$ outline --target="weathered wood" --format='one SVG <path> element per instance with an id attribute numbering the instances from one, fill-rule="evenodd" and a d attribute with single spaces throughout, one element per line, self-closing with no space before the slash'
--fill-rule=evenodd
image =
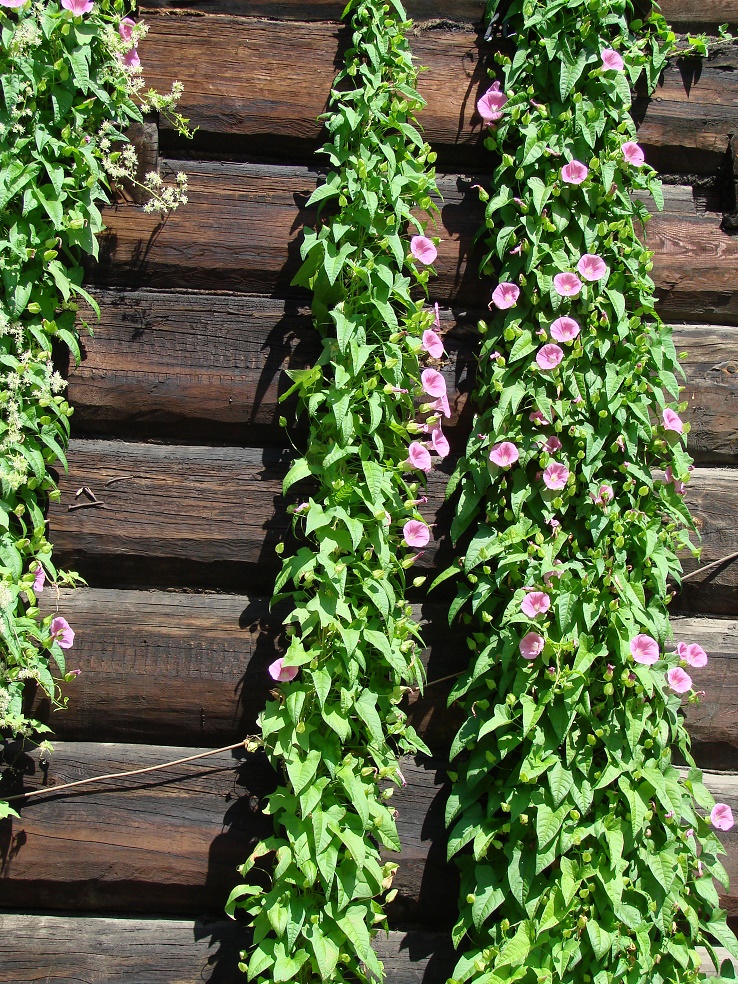
<path id="1" fill-rule="evenodd" d="M 254 839 L 270 829 L 271 819 L 260 814 L 259 803 L 272 781 L 263 757 L 221 753 L 211 759 L 179 766 L 152 775 L 109 781 L 105 791 L 78 790 L 26 801 L 20 819 L 0 823 L 3 833 L 0 907 L 9 908 L 22 899 L 23 908 L 64 911 L 201 913 L 219 911 L 231 887 L 238 881 L 235 865 L 244 860 Z M 428 759 L 401 760 L 408 787 L 395 791 L 398 830 L 403 849 L 394 883 L 399 895 L 391 910 L 393 920 L 434 929 L 448 928 L 455 915 L 457 892 L 456 869 L 445 860 L 444 804 L 447 793 L 445 773 L 438 763 Z M 161 762 L 187 754 L 183 749 L 130 745 L 60 743 L 42 772 L 36 753 L 17 756 L 24 789 Z M 738 831 L 720 834 L 728 855 L 724 863 L 734 885 L 723 902 L 730 916 L 738 916 Z M 718 800 L 738 811 L 738 775 L 706 773 L 705 781 Z"/>
<path id="2" fill-rule="evenodd" d="M 236 16 L 192 16 L 172 13 L 147 15 L 149 33 L 140 50 L 149 83 L 166 92 L 177 78 L 186 85 L 179 109 L 199 130 L 194 142 L 168 141 L 188 157 L 238 152 L 270 159 L 306 160 L 326 137 L 318 118 L 325 111 L 336 71 L 351 34 L 336 24 L 300 24 L 267 22 Z M 669 66 L 652 101 L 641 97 L 633 108 L 649 163 L 666 172 L 714 174 L 724 162 L 730 135 L 736 130 L 738 85 L 734 78 L 738 60 L 731 48 L 704 62 L 699 69 Z M 416 62 L 428 69 L 419 76 L 419 91 L 428 103 L 419 118 L 427 139 L 440 155 L 440 164 L 469 168 L 484 167 L 487 154 L 482 145 L 486 132 L 476 111 L 476 101 L 489 85 L 488 67 L 494 68 L 493 56 L 499 45 L 484 42 L 476 31 L 433 22 L 426 28 L 417 28 L 411 39 Z M 300 59 L 293 58 L 296 29 L 300 34 Z"/>
<path id="3" fill-rule="evenodd" d="M 73 433 L 139 438 L 163 438 L 258 444 L 282 443 L 283 434 L 277 423 L 280 415 L 290 416 L 294 403 L 279 404 L 279 397 L 291 384 L 283 370 L 311 365 L 321 349 L 306 309 L 292 303 L 251 296 L 150 291 L 121 292 L 97 290 L 102 319 L 97 325 L 91 312 L 84 312 L 89 323 L 94 325 L 94 336 L 83 338 L 83 361 L 69 370 L 69 398 L 75 409 Z M 738 332 L 732 327 L 677 326 L 673 333 L 678 350 L 686 349 L 687 390 L 690 450 L 699 463 L 738 464 Z M 474 313 L 458 310 L 441 312 L 448 358 L 444 371 L 455 414 L 447 428 L 456 424 L 474 384 L 476 336 Z M 453 441 L 459 446 L 465 439 L 465 432 Z"/>
<path id="4" fill-rule="evenodd" d="M 345 4 L 342 0 L 141 0 L 139 7 L 142 12 L 165 8 L 183 8 L 196 13 L 224 13 L 304 21 L 339 20 Z M 738 0 L 661 0 L 660 7 L 669 23 L 679 29 L 708 29 L 724 22 L 738 23 Z M 409 0 L 405 5 L 408 15 L 417 20 L 440 18 L 445 21 L 480 22 L 485 8 L 484 0 L 454 0 L 453 5 L 437 0 Z"/>
<path id="5" fill-rule="evenodd" d="M 299 265 L 300 229 L 316 217 L 303 206 L 318 181 L 318 173 L 304 168 L 239 164 L 169 162 L 169 169 L 189 173 L 189 205 L 162 222 L 133 205 L 107 209 L 104 218 L 110 230 L 102 237 L 102 262 L 90 273 L 98 284 L 239 291 L 281 297 L 301 297 L 289 286 Z M 738 241 L 720 230 L 722 215 L 715 197 L 679 187 L 667 187 L 665 213 L 654 216 L 647 228 L 647 243 L 655 252 L 654 278 L 662 301 L 659 311 L 665 320 L 738 325 L 738 292 L 734 291 L 738 266 Z M 439 219 L 440 244 L 436 279 L 431 282 L 431 298 L 447 305 L 486 306 L 492 285 L 490 278 L 478 279 L 478 255 L 472 251 L 473 240 L 484 216 L 471 180 L 447 176 L 438 182 L 444 201 Z"/>
<path id="6" fill-rule="evenodd" d="M 120 984 L 190 984 L 201 980 L 219 984 L 243 984 L 243 976 L 237 969 L 240 949 L 247 945 L 247 934 L 243 927 L 230 920 L 153 920 L 92 917 L 0 915 L 0 984 L 36 984 L 42 978 L 46 984 L 79 984 L 80 980 L 103 980 Z M 452 973 L 455 961 L 450 938 L 447 934 L 417 931 L 393 932 L 376 936 L 373 947 L 384 964 L 387 984 L 443 984 Z M 714 968 L 703 951 L 703 971 L 710 974 Z M 721 959 L 730 959 L 727 951 L 719 950 Z"/>
<path id="7" fill-rule="evenodd" d="M 95 585 L 103 587 L 176 586 L 233 590 L 234 585 L 270 581 L 279 565 L 273 549 L 290 528 L 280 485 L 293 455 L 288 450 L 161 446 L 78 439 L 70 445 L 70 472 L 60 478 L 61 500 L 49 506 L 50 534 L 58 564 L 78 570 Z M 717 560 L 737 549 L 738 490 L 732 471 L 720 469 L 696 469 L 686 497 L 703 537 L 703 563 Z M 738 588 L 738 562 L 733 561 L 687 583 L 680 603 L 697 612 L 734 615 Z M 443 531 L 449 527 L 453 507 L 442 499 L 452 463 L 448 458 L 430 473 L 426 517 Z M 449 563 L 454 553 L 446 536 L 431 542 L 417 564 L 424 570 L 436 570 Z M 79 487 L 90 486 L 104 506 L 68 510 Z M 684 569 L 694 569 L 696 563 L 688 556 Z"/>
<path id="8" fill-rule="evenodd" d="M 43 599 L 45 611 L 58 607 L 76 630 L 75 646 L 68 654 L 68 665 L 81 670 L 81 675 L 64 689 L 69 697 L 69 708 L 49 716 L 46 704 L 39 708 L 59 738 L 66 740 L 133 741 L 158 744 L 225 745 L 254 730 L 272 684 L 265 670 L 281 651 L 281 613 L 269 613 L 267 597 L 91 589 L 82 589 Z M 706 668 L 692 673 L 696 688 L 707 691 L 700 704 L 685 704 L 686 718 L 698 762 L 704 768 L 725 769 L 735 765 L 738 748 L 738 620 L 679 617 L 672 622 L 676 641 L 699 642 L 711 656 Z M 448 629 L 446 603 L 428 601 L 414 607 L 414 617 L 421 621 L 426 646 L 421 655 L 429 681 L 440 680 L 468 665 L 468 652 L 456 629 Z M 435 753 L 444 754 L 461 719 L 445 705 L 451 683 L 429 685 L 424 696 L 414 695 L 408 704 L 411 721 Z"/>

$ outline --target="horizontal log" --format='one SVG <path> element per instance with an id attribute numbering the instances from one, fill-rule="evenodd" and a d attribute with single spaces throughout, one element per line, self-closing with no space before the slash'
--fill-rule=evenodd
<path id="1" fill-rule="evenodd" d="M 83 339 L 83 361 L 69 369 L 69 399 L 75 410 L 73 433 L 178 440 L 260 445 L 284 442 L 278 416 L 291 414 L 295 403 L 279 403 L 279 397 L 291 384 L 284 370 L 314 364 L 320 345 L 306 309 L 292 303 L 250 296 L 151 291 L 101 291 L 95 293 L 101 308 L 101 321 L 96 325 L 90 311 L 84 315 L 94 326 L 94 336 Z M 684 418 L 690 421 L 689 449 L 699 463 L 738 464 L 738 329 L 731 327 L 675 326 L 674 339 L 678 350 L 686 349 L 688 411 Z M 478 335 L 470 329 L 477 322 L 472 313 L 459 309 L 441 312 L 447 355 L 444 373 L 455 411 L 450 426 L 456 424 L 474 384 Z M 460 433 L 455 443 L 462 444 L 467 433 Z"/>
<path id="2" fill-rule="evenodd" d="M 43 979 L 46 984 L 75 984 L 87 975 L 98 975 L 104 967 L 105 979 L 120 984 L 169 984 L 207 980 L 219 984 L 242 984 L 243 976 L 237 969 L 240 949 L 246 945 L 247 936 L 242 927 L 230 920 L 156 920 L 38 915 L 0 915 L 0 984 L 29 984 Z M 384 965 L 387 984 L 444 984 L 453 971 L 454 956 L 449 935 L 417 931 L 393 932 L 376 936 L 374 947 Z M 703 972 L 712 974 L 714 967 L 703 950 Z M 727 951 L 719 949 L 720 960 L 730 959 Z"/>
<path id="3" fill-rule="evenodd" d="M 344 0 L 141 0 L 138 5 L 142 12 L 165 8 L 181 8 L 196 13 L 223 13 L 303 21 L 338 20 L 345 5 Z M 660 8 L 671 25 L 682 30 L 699 28 L 708 29 L 724 22 L 738 23 L 738 0 L 661 0 Z M 457 0 L 451 5 L 438 0 L 407 0 L 405 6 L 409 16 L 417 20 L 439 18 L 445 21 L 479 22 L 484 14 L 485 0 Z"/>
<path id="4" fill-rule="evenodd" d="M 270 818 L 261 815 L 259 803 L 271 784 L 264 757 L 221 753 L 211 758 L 170 768 L 154 775 L 107 781 L 105 789 L 73 790 L 26 801 L 20 819 L 3 821 L 2 868 L 0 875 L 0 906 L 59 911 L 203 913 L 219 911 L 238 876 L 234 867 L 248 855 L 250 845 L 271 828 Z M 456 910 L 457 887 L 456 868 L 445 860 L 444 802 L 448 791 L 444 772 L 435 761 L 421 758 L 401 760 L 408 787 L 396 791 L 393 799 L 402 849 L 394 884 L 399 897 L 392 907 L 392 920 L 431 929 L 449 928 Z M 17 753 L 15 779 L 7 788 L 20 791 L 105 773 L 146 766 L 186 755 L 186 751 L 156 746 L 60 743 L 42 768 L 37 753 Z M 734 885 L 723 900 L 730 917 L 738 916 L 738 830 L 720 834 L 728 855 L 724 863 Z M 716 798 L 738 812 L 738 775 L 707 773 L 704 779 Z"/>
<path id="5" fill-rule="evenodd" d="M 199 594 L 105 589 L 80 589 L 49 598 L 45 605 L 58 607 L 76 630 L 74 649 L 68 653 L 69 666 L 82 670 L 80 676 L 64 688 L 69 698 L 68 708 L 50 716 L 47 701 L 37 708 L 62 740 L 127 741 L 184 745 L 225 745 L 252 731 L 272 685 L 266 667 L 282 652 L 281 613 L 269 613 L 268 599 L 260 596 Z M 711 657 L 706 668 L 694 673 L 695 687 L 707 692 L 700 704 L 685 704 L 686 719 L 698 762 L 703 768 L 726 769 L 738 767 L 738 620 L 679 617 L 672 622 L 676 641 L 699 642 Z M 468 650 L 447 623 L 447 603 L 427 601 L 414 607 L 414 617 L 422 624 L 425 647 L 421 654 L 428 681 L 442 680 L 467 666 Z M 407 707 L 413 724 L 436 754 L 445 754 L 461 717 L 446 706 L 450 682 L 429 685 L 424 696 L 413 695 Z"/>
<path id="6" fill-rule="evenodd" d="M 101 239 L 101 263 L 90 272 L 97 284 L 238 291 L 281 297 L 301 297 L 289 286 L 299 265 L 300 229 L 315 217 L 304 205 L 318 181 L 318 173 L 304 168 L 260 165 L 169 162 L 164 168 L 188 173 L 190 203 L 163 222 L 131 204 L 105 210 L 108 231 Z M 666 321 L 738 325 L 738 292 L 734 291 L 738 266 L 738 241 L 720 230 L 722 215 L 715 197 L 680 187 L 665 187 L 665 213 L 654 216 L 647 228 L 647 243 L 655 253 L 654 277 L 661 300 L 660 313 Z M 438 181 L 443 200 L 439 220 L 440 243 L 436 279 L 431 282 L 431 297 L 442 304 L 482 308 L 488 303 L 491 280 L 480 281 L 473 240 L 484 216 L 471 180 L 447 176 Z"/>
<path id="7" fill-rule="evenodd" d="M 165 145 L 187 156 L 244 154 L 250 159 L 261 156 L 271 160 L 307 160 L 327 136 L 318 119 L 326 109 L 338 63 L 351 37 L 340 25 L 319 23 L 300 25 L 300 59 L 294 59 L 295 25 L 233 16 L 192 16 L 170 12 L 146 16 L 149 32 L 140 50 L 149 83 L 166 92 L 177 78 L 186 86 L 179 109 L 199 130 L 193 142 L 168 140 Z M 671 66 L 665 71 L 654 99 L 640 98 L 632 109 L 649 163 L 665 172 L 715 174 L 724 163 L 730 135 L 735 131 L 738 55 L 730 48 L 705 61 L 699 69 Z M 484 168 L 487 155 L 482 145 L 486 131 L 476 111 L 476 102 L 489 85 L 488 67 L 494 69 L 493 55 L 499 46 L 484 42 L 476 31 L 434 21 L 425 29 L 417 28 L 411 39 L 415 61 L 426 68 L 419 78 L 419 91 L 428 104 L 418 118 L 443 167 Z M 163 117 L 162 129 L 172 128 Z"/>
<path id="8" fill-rule="evenodd" d="M 50 535 L 58 565 L 79 571 L 89 581 L 99 587 L 181 586 L 231 590 L 238 584 L 271 582 L 279 566 L 274 550 L 290 528 L 280 485 L 293 455 L 288 450 L 164 446 L 77 439 L 70 445 L 70 471 L 60 479 L 61 500 L 49 508 Z M 696 469 L 686 497 L 703 538 L 703 563 L 719 560 L 737 549 L 738 488 L 729 469 Z M 732 561 L 686 583 L 681 602 L 692 611 L 732 615 L 738 609 L 738 562 Z M 452 464 L 448 458 L 430 473 L 425 516 L 443 532 L 449 528 L 453 506 L 444 502 L 444 491 Z M 450 563 L 454 553 L 446 535 L 430 542 L 418 564 L 422 570 L 437 571 Z M 75 492 L 88 485 L 104 505 L 69 510 L 79 503 Z M 687 557 L 684 569 L 694 570 L 695 562 Z"/>

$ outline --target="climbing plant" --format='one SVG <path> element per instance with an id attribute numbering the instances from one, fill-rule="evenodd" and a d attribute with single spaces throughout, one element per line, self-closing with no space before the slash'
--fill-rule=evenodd
<path id="1" fill-rule="evenodd" d="M 57 461 L 64 467 L 71 409 L 63 394 L 65 382 L 52 363 L 52 346 L 65 346 L 79 360 L 78 299 L 83 297 L 99 315 L 96 303 L 82 285 L 81 256 L 98 257 L 98 236 L 104 227 L 99 206 L 122 181 L 138 183 L 136 153 L 124 134 L 125 128 L 148 111 L 167 112 L 180 132 L 186 132 L 186 122 L 174 112 L 179 82 L 167 96 L 144 90 L 137 45 L 146 28 L 127 15 L 123 0 L 0 1 L 0 265 L 0 537 L 0 733 L 6 737 L 48 732 L 50 728 L 35 719 L 27 703 L 29 681 L 39 685 L 56 706 L 62 701 L 59 680 L 71 680 L 78 671 L 66 672 L 64 650 L 73 646 L 74 632 L 61 614 L 41 616 L 36 600 L 48 577 L 58 586 L 79 583 L 75 573 L 56 571 L 46 533 L 45 506 L 59 494 L 51 470 Z M 153 173 L 140 182 L 151 194 L 147 207 L 168 211 L 186 200 L 184 175 L 169 188 Z M 0 818 L 13 811 L 0 802 Z"/>
<path id="2" fill-rule="evenodd" d="M 419 630 L 406 599 L 406 573 L 431 537 L 422 513 L 422 484 L 436 454 L 449 452 L 440 422 L 449 412 L 444 377 L 429 364 L 421 371 L 420 362 L 444 354 L 433 313 L 410 293 L 424 294 L 437 248 L 412 209 L 433 213 L 434 157 L 417 130 L 414 115 L 422 106 L 406 37 L 409 25 L 399 1 L 350 0 L 344 14 L 351 26 L 352 42 L 334 86 L 326 124 L 330 140 L 323 149 L 332 168 L 309 202 L 330 215 L 305 232 L 297 283 L 312 290 L 315 328 L 322 340 L 322 354 L 313 367 L 288 373 L 309 427 L 306 444 L 284 481 L 285 494 L 304 482 L 303 501 L 292 507 L 296 543 L 285 555 L 272 603 L 286 603 L 287 652 L 268 668 L 282 685 L 260 716 L 264 748 L 282 783 L 267 799 L 275 834 L 260 843 L 240 870 L 247 881 L 232 892 L 227 911 L 243 907 L 251 917 L 254 943 L 241 965 L 251 979 L 356 981 L 382 972 L 370 942 L 383 923 L 396 863 L 380 859 L 380 848 L 400 849 L 391 797 L 395 786 L 405 785 L 398 756 L 425 748 L 398 706 L 409 685 L 423 683 L 418 653 Z M 422 423 L 415 420 L 419 396 Z"/>
<path id="3" fill-rule="evenodd" d="M 464 949 L 453 975 L 455 982 L 695 981 L 701 976 L 697 946 L 705 946 L 718 967 L 716 943 L 738 954 L 712 879 L 727 883 L 717 833 L 734 823 L 729 806 L 715 803 L 693 762 L 681 712 L 681 699 L 697 700 L 692 678 L 708 660 L 700 642 L 673 644 L 666 607 L 680 581 L 679 549 L 692 549 L 693 524 L 683 498 L 691 470 L 679 383 L 683 377 L 669 330 L 655 312 L 652 256 L 641 233 L 650 216 L 646 196 L 661 208 L 662 188 L 637 141 L 629 110 L 636 83 L 652 90 L 674 46 L 674 37 L 657 11 L 637 20 L 628 0 L 512 0 L 503 12 L 516 52 L 496 55 L 497 78 L 477 104 L 495 171 L 480 193 L 486 212 L 481 269 L 491 286 L 490 318 L 479 324 L 478 414 L 449 490 L 458 496 L 452 536 L 464 555 L 436 580 L 459 578 L 451 615 L 467 627 L 473 659 L 451 694 L 469 713 L 451 748 L 453 788 L 448 802 L 449 852 L 461 869 L 461 906 L 453 942 Z M 672 762 L 677 750 L 688 765 L 681 772 Z"/>

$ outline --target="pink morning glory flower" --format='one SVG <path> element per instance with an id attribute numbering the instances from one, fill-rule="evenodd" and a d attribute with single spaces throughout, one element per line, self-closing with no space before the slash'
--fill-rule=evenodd
<path id="1" fill-rule="evenodd" d="M 682 694 L 690 690 L 692 686 L 692 678 L 680 667 L 671 668 L 667 673 L 667 681 L 670 687 L 675 693 Z"/>
<path id="2" fill-rule="evenodd" d="M 71 12 L 76 16 L 80 16 L 84 14 L 88 13 L 92 10 L 94 5 L 93 0 L 61 0 L 61 6 Z"/>
<path id="3" fill-rule="evenodd" d="M 580 332 L 580 325 L 572 318 L 564 316 L 557 319 L 551 324 L 550 329 L 551 336 L 558 341 L 570 341 L 576 338 Z"/>
<path id="4" fill-rule="evenodd" d="M 554 453 L 562 448 L 562 441 L 555 435 L 550 435 L 541 449 L 550 454 Z"/>
<path id="5" fill-rule="evenodd" d="M 732 811 L 730 807 L 726 804 L 720 803 L 716 803 L 711 812 L 710 817 L 711 823 L 716 829 L 724 831 L 731 829 L 734 823 Z"/>
<path id="6" fill-rule="evenodd" d="M 442 413 L 446 418 L 450 418 L 450 407 L 446 393 L 445 393 L 430 404 L 431 409 Z"/>
<path id="7" fill-rule="evenodd" d="M 43 566 L 39 563 L 35 571 L 33 586 L 33 590 L 36 595 L 40 594 L 43 590 L 46 577 Z"/>
<path id="8" fill-rule="evenodd" d="M 644 665 L 651 665 L 657 662 L 659 658 L 659 649 L 658 644 L 655 639 L 646 634 L 639 634 L 630 641 L 630 651 L 635 661 Z"/>
<path id="9" fill-rule="evenodd" d="M 139 55 L 135 47 L 121 56 L 121 61 L 126 68 L 133 69 L 140 67 L 141 64 Z"/>
<path id="10" fill-rule="evenodd" d="M 553 280 L 554 288 L 560 296 L 571 297 L 578 295 L 581 289 L 581 282 L 575 273 L 568 272 L 563 272 L 554 276 Z"/>
<path id="11" fill-rule="evenodd" d="M 535 410 L 529 414 L 529 420 L 541 426 L 548 426 L 549 422 L 540 410 Z"/>
<path id="12" fill-rule="evenodd" d="M 708 656 L 702 647 L 697 644 L 687 644 L 680 642 L 677 646 L 677 652 L 681 659 L 685 660 L 690 667 L 699 668 L 704 667 L 708 661 Z"/>
<path id="13" fill-rule="evenodd" d="M 621 56 L 616 50 L 608 48 L 602 52 L 602 68 L 605 72 L 610 70 L 621 71 L 624 69 L 624 62 Z"/>
<path id="14" fill-rule="evenodd" d="M 679 495 L 685 495 L 686 484 L 675 477 L 672 470 L 671 465 L 666 467 L 664 479 L 665 483 L 669 484 L 673 484 L 675 492 Z"/>
<path id="15" fill-rule="evenodd" d="M 436 328 L 440 330 L 441 327 L 439 306 L 438 302 L 435 302 L 434 307 L 434 323 Z"/>
<path id="16" fill-rule="evenodd" d="M 418 442 L 412 442 L 409 447 L 408 452 L 408 461 L 411 467 L 427 472 L 431 470 L 432 466 L 430 454 L 424 445 Z"/>
<path id="17" fill-rule="evenodd" d="M 569 475 L 569 470 L 564 464 L 556 462 L 551 462 L 546 468 L 543 473 L 543 480 L 548 489 L 553 490 L 559 490 L 564 488 L 567 482 Z"/>
<path id="18" fill-rule="evenodd" d="M 0 5 L 8 8 L 15 9 L 22 7 L 28 0 L 0 0 Z"/>
<path id="19" fill-rule="evenodd" d="M 495 82 L 477 102 L 477 110 L 486 126 L 497 121 L 502 117 L 502 109 L 508 100 L 506 95 L 500 91 L 500 82 Z"/>
<path id="20" fill-rule="evenodd" d="M 268 666 L 269 675 L 276 681 L 283 682 L 288 682 L 294 680 L 298 673 L 299 668 L 294 666 L 290 667 L 283 667 L 284 657 L 280 657 Z"/>
<path id="21" fill-rule="evenodd" d="M 625 159 L 631 164 L 637 167 L 643 166 L 645 160 L 645 156 L 643 150 L 636 142 L 628 141 L 621 146 L 621 151 Z"/>
<path id="22" fill-rule="evenodd" d="M 536 362 L 541 370 L 549 370 L 558 366 L 564 357 L 564 352 L 558 345 L 550 343 L 543 346 L 536 355 Z"/>
<path id="23" fill-rule="evenodd" d="M 64 649 L 68 649 L 72 647 L 76 635 L 64 617 L 58 616 L 52 619 L 50 629 L 52 640 L 58 641 L 59 646 Z"/>
<path id="24" fill-rule="evenodd" d="M 428 543 L 430 539 L 430 529 L 424 522 L 416 520 L 410 520 L 403 526 L 403 539 L 408 546 L 419 548 L 425 547 Z"/>
<path id="25" fill-rule="evenodd" d="M 521 640 L 519 644 L 519 649 L 522 655 L 525 659 L 534 660 L 543 650 L 545 642 L 543 637 L 537 633 L 533 632 L 528 632 Z"/>
<path id="26" fill-rule="evenodd" d="M 506 468 L 511 466 L 519 460 L 519 452 L 516 446 L 510 442 L 502 442 L 493 446 L 489 455 L 489 460 L 499 467 Z"/>
<path id="27" fill-rule="evenodd" d="M 593 500 L 596 505 L 604 505 L 614 499 L 614 491 L 611 485 L 603 484 L 599 487 L 597 494 L 592 496 Z"/>
<path id="28" fill-rule="evenodd" d="M 587 253 L 582 256 L 579 261 L 577 267 L 578 271 L 583 278 L 590 282 L 598 281 L 607 275 L 607 268 L 603 259 L 597 255 Z"/>
<path id="29" fill-rule="evenodd" d="M 431 439 L 431 444 L 433 449 L 441 458 L 445 458 L 450 453 L 450 447 L 447 439 L 443 433 L 440 425 L 432 428 L 430 433 Z"/>
<path id="30" fill-rule="evenodd" d="M 423 332 L 421 346 L 433 358 L 437 359 L 441 358 L 444 352 L 444 346 L 442 341 L 438 334 L 430 328 Z"/>
<path id="31" fill-rule="evenodd" d="M 578 185 L 582 183 L 588 176 L 588 169 L 584 164 L 577 160 L 573 160 L 561 169 L 561 176 L 564 181 L 571 184 Z"/>
<path id="32" fill-rule="evenodd" d="M 489 305 L 490 311 L 493 305 L 499 309 L 504 310 L 515 306 L 520 294 L 519 288 L 514 283 L 504 282 L 498 285 L 493 291 L 491 297 L 491 301 Z"/>
<path id="33" fill-rule="evenodd" d="M 683 433 L 683 423 L 680 417 L 672 409 L 666 408 L 662 414 L 663 429 L 675 432 L 680 434 Z"/>
<path id="34" fill-rule="evenodd" d="M 532 619 L 541 614 L 545 614 L 550 607 L 550 597 L 547 593 L 539 591 L 533 591 L 526 595 L 521 604 L 521 611 L 528 617 Z"/>
<path id="35" fill-rule="evenodd" d="M 552 569 L 544 573 L 543 578 L 547 586 L 549 586 L 552 578 L 555 577 L 559 578 L 563 575 L 561 570 Z M 560 523 L 556 520 L 553 519 L 548 521 L 549 523 L 554 529 L 559 527 Z M 553 562 L 555 567 L 562 567 L 562 562 L 557 560 Z"/>
<path id="36" fill-rule="evenodd" d="M 411 253 L 414 258 L 425 265 L 429 265 L 433 263 L 437 257 L 437 249 L 433 242 L 428 238 L 424 236 L 414 236 L 411 240 Z"/>
<path id="37" fill-rule="evenodd" d="M 119 35 L 124 41 L 128 41 L 132 38 L 135 21 L 129 17 L 124 17 L 120 22 L 118 26 L 118 31 Z"/>
<path id="38" fill-rule="evenodd" d="M 432 368 L 426 368 L 421 374 L 421 382 L 424 392 L 436 398 L 446 396 L 447 392 L 446 382 L 442 374 Z"/>

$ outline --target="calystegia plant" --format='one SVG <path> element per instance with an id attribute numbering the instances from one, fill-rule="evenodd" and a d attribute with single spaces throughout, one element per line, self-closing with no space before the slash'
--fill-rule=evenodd
<path id="1" fill-rule="evenodd" d="M 495 167 L 489 186 L 480 190 L 486 216 L 481 273 L 490 285 L 489 318 L 480 325 L 478 412 L 451 487 L 459 492 L 452 534 L 464 554 L 442 577 L 460 578 L 451 614 L 467 626 L 473 661 L 450 695 L 469 711 L 452 747 L 454 787 L 448 804 L 449 852 L 462 870 L 461 909 L 453 940 L 463 949 L 453 979 L 480 982 L 674 982 L 700 979 L 700 947 L 706 947 L 718 966 L 716 943 L 738 954 L 712 879 L 726 883 L 717 833 L 734 823 L 730 808 L 713 800 L 693 762 L 681 712 L 682 700 L 697 700 L 695 682 L 708 657 L 699 642 L 673 643 L 666 608 L 682 571 L 676 552 L 690 547 L 693 524 L 683 499 L 691 468 L 679 394 L 680 369 L 669 330 L 655 313 L 651 255 L 638 234 L 649 218 L 644 192 L 661 208 L 662 189 L 639 144 L 629 112 L 632 88 L 643 74 L 651 90 L 670 52 L 673 37 L 658 12 L 637 21 L 627 0 L 512 0 L 505 15 L 515 41 L 515 56 L 496 55 L 498 73 L 477 107 Z M 681 771 L 671 763 L 675 749 L 689 765 Z"/>

